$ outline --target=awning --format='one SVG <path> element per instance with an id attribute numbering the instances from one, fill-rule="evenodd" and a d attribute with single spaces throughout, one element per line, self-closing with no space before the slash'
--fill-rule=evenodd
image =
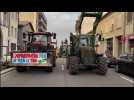
<path id="1" fill-rule="evenodd" d="M 134 39 L 134 34 L 130 34 L 132 35 L 128 35 L 128 39 Z"/>

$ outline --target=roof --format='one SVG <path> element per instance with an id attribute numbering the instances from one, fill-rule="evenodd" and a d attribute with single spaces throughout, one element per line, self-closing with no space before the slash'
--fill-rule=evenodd
<path id="1" fill-rule="evenodd" d="M 102 16 L 101 21 L 105 18 L 113 12 L 107 12 L 106 14 Z"/>
<path id="2" fill-rule="evenodd" d="M 31 22 L 25 21 L 20 21 L 19 24 L 19 26 L 25 26 L 29 24 L 32 30 L 34 31 L 33 24 L 32 26 Z"/>

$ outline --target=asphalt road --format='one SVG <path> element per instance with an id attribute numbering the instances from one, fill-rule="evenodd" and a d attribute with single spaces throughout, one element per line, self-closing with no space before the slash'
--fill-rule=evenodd
<path id="1" fill-rule="evenodd" d="M 51 73 L 45 71 L 39 70 L 33 70 L 26 72 L 19 73 L 14 70 L 5 74 L 1 75 L 1 87 L 133 87 L 133 80 L 132 78 L 125 75 L 121 74 L 115 72 L 114 69 L 109 69 L 107 75 L 105 76 L 98 75 L 91 71 L 81 71 L 80 74 L 73 76 L 68 74 L 68 72 L 65 67 L 66 67 L 65 63 L 65 59 L 61 58 L 60 58 L 58 59 L 57 60 L 57 67 L 55 67 L 53 72 Z"/>

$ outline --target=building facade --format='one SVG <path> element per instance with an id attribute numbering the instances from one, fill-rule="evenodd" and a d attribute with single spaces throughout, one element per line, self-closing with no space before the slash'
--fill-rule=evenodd
<path id="1" fill-rule="evenodd" d="M 0 60 L 3 60 L 3 57 L 8 51 L 7 52 L 8 48 L 8 42 L 7 37 L 8 39 L 8 34 L 9 20 L 9 13 L 5 12 L 0 12 Z"/>
<path id="2" fill-rule="evenodd" d="M 46 17 L 43 12 L 19 12 L 19 21 L 21 22 L 22 21 L 31 22 L 32 25 L 36 33 L 37 32 L 46 32 L 47 30 L 47 21 Z"/>
<path id="3" fill-rule="evenodd" d="M 108 13 L 104 16 L 103 17 L 101 21 L 98 26 L 97 31 L 98 34 L 101 35 L 101 41 L 98 41 L 101 43 L 96 47 L 96 51 L 99 53 L 105 53 L 106 50 L 107 52 L 107 50 L 111 52 L 111 53 L 114 57 L 118 57 L 122 54 L 128 53 L 126 54 L 134 53 L 134 22 L 134 12 L 110 12 Z"/>
<path id="4" fill-rule="evenodd" d="M 18 39 L 17 37 L 18 50 L 22 50 L 21 51 L 25 50 L 26 47 L 28 42 L 31 41 L 29 39 L 29 35 L 27 35 L 31 32 L 34 32 L 34 29 L 31 23 L 30 22 L 26 22 L 22 21 L 24 22 L 19 22 L 18 31 Z"/>
<path id="5" fill-rule="evenodd" d="M 99 24 L 98 24 L 96 36 L 96 49 L 97 53 L 103 53 L 103 55 L 106 51 L 110 51 L 111 55 L 115 56 L 113 57 L 118 57 L 122 54 L 130 54 L 134 53 L 134 12 L 105 12 L 107 13 L 103 14 L 102 18 Z M 76 22 L 75 29 L 75 31 L 80 33 L 82 34 L 86 34 L 91 32 L 93 28 L 92 26 L 93 26 L 94 19 L 91 19 L 91 17 L 85 17 L 83 20 L 81 27 L 80 29 L 79 18 Z"/>
<path id="6" fill-rule="evenodd" d="M 18 12 L 0 12 L 0 59 L 3 60 L 4 58 L 3 59 L 4 55 L 5 55 L 14 50 L 17 50 L 17 41 L 18 25 Z"/>
<path id="7" fill-rule="evenodd" d="M 17 44 L 18 30 L 18 12 L 9 12 L 9 25 L 8 36 L 8 40 L 9 52 L 12 51 L 16 51 L 17 49 Z"/>
<path id="8" fill-rule="evenodd" d="M 95 20 L 95 18 L 89 17 L 84 17 L 81 27 L 81 34 L 86 34 L 92 31 L 93 29 L 93 24 Z"/>

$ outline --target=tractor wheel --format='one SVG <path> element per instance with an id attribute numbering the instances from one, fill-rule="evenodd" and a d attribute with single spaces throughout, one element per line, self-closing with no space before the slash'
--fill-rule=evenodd
<path id="1" fill-rule="evenodd" d="M 21 67 L 17 67 L 16 70 L 18 72 L 23 72 L 27 71 L 27 68 Z"/>
<path id="2" fill-rule="evenodd" d="M 104 57 L 100 57 L 99 60 L 100 61 L 96 64 L 98 65 L 96 69 L 95 70 L 97 74 L 105 75 L 107 73 L 108 69 L 106 59 Z"/>
<path id="3" fill-rule="evenodd" d="M 79 70 L 78 66 L 79 62 L 79 57 L 75 56 L 71 56 L 73 57 L 70 57 L 69 62 L 69 74 L 74 75 L 78 74 Z"/>
<path id="4" fill-rule="evenodd" d="M 78 74 L 78 69 L 76 65 L 70 65 L 69 70 L 69 74 L 74 75 Z"/>

